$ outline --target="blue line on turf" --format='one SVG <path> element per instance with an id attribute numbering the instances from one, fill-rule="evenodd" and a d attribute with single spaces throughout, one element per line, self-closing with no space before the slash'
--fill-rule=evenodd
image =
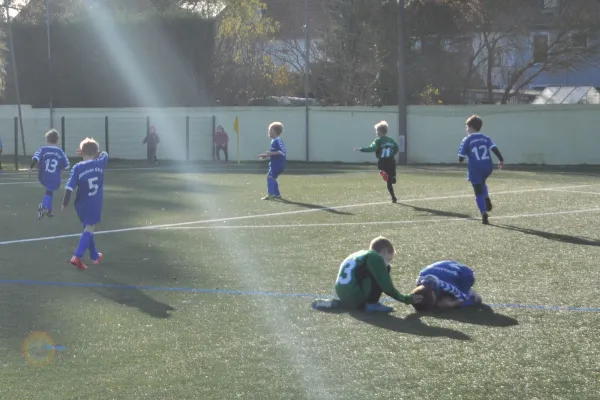
<path id="1" fill-rule="evenodd" d="M 128 289 L 158 291 L 216 294 L 240 295 L 253 296 L 276 297 L 301 298 L 332 298 L 332 295 L 326 295 L 302 293 L 288 293 L 257 291 L 250 291 L 215 289 L 149 286 L 116 284 L 86 283 L 19 280 L 0 280 L 0 284 L 15 284 L 45 286 L 79 287 L 92 288 L 121 289 Z M 539 305 L 515 304 L 486 304 L 491 307 L 496 308 L 529 309 L 547 311 L 564 311 L 581 312 L 600 313 L 600 307 L 585 307 L 563 306 Z M 385 299 L 389 301 L 394 301 L 391 299 Z"/>

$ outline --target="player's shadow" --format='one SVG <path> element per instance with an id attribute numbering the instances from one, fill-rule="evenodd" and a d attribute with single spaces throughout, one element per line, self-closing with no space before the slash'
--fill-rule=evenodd
<path id="1" fill-rule="evenodd" d="M 427 337 L 445 337 L 451 339 L 467 341 L 471 339 L 471 337 L 459 331 L 449 328 L 439 327 L 428 325 L 417 319 L 407 317 L 402 318 L 389 314 L 378 314 L 353 311 L 348 313 L 354 318 L 371 325 L 395 332 Z"/>
<path id="2" fill-rule="evenodd" d="M 434 215 L 444 217 L 454 218 L 469 219 L 476 219 L 472 215 L 461 213 L 454 212 L 450 211 L 446 211 L 416 206 L 400 202 L 397 203 L 397 204 L 411 208 L 415 211 L 426 213 L 430 215 Z"/>
<path id="3" fill-rule="evenodd" d="M 485 326 L 496 327 L 508 327 L 518 325 L 518 321 L 511 317 L 501 314 L 495 312 L 492 307 L 482 304 L 477 306 L 459 309 L 431 311 L 433 312 L 415 313 L 408 316 L 405 319 L 418 320 L 422 317 L 430 317 L 440 319 Z"/>
<path id="4" fill-rule="evenodd" d="M 156 318 L 171 318 L 170 312 L 175 311 L 174 307 L 156 300 L 146 294 L 139 289 L 130 285 L 116 281 L 107 277 L 100 273 L 95 273 L 90 270 L 90 273 L 96 275 L 100 284 L 105 285 L 101 287 L 90 287 L 91 291 L 107 299 L 122 305 L 136 308 L 146 314 Z"/>
<path id="5" fill-rule="evenodd" d="M 489 224 L 492 226 L 499 228 L 536 236 L 546 239 L 555 241 L 560 242 L 579 245 L 594 246 L 600 246 L 600 240 L 589 238 L 575 236 L 563 234 L 554 233 L 532 229 L 519 227 L 510 225 L 496 224 Z"/>
<path id="6" fill-rule="evenodd" d="M 392 314 L 380 313 L 368 313 L 363 311 L 342 309 L 327 310 L 320 310 L 320 312 L 335 314 L 347 314 L 360 321 L 376 327 L 396 332 L 426 337 L 446 337 L 451 339 L 467 341 L 471 339 L 471 337 L 459 331 L 452 329 L 432 326 L 424 323 L 418 319 L 412 318 L 400 318 Z"/>
<path id="7" fill-rule="evenodd" d="M 300 202 L 294 201 L 287 199 L 279 199 L 279 201 L 288 204 L 294 205 L 305 208 L 310 209 L 321 209 L 322 211 L 340 215 L 354 215 L 354 214 L 347 212 L 342 211 L 331 208 L 328 208 L 324 206 L 320 205 Z"/>

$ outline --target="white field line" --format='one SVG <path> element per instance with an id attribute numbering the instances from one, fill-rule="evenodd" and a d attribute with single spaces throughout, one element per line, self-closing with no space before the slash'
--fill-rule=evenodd
<path id="1" fill-rule="evenodd" d="M 165 228 L 203 224 L 215 223 L 216 222 L 223 223 L 242 220 L 300 214 L 311 213 L 330 210 L 335 210 L 364 207 L 387 204 L 392 205 L 389 201 L 376 202 L 344 205 L 318 208 L 297 210 L 281 212 L 230 217 L 165 224 L 133 227 L 109 230 L 95 232 L 95 235 L 128 232 L 144 230 L 153 230 Z M 70 234 L 51 236 L 19 239 L 6 241 L 1 241 L 0 245 L 4 245 L 33 242 L 54 240 L 66 238 L 77 237 L 81 235 L 81 233 Z M 594 185 L 576 185 L 572 186 L 541 188 L 491 193 L 492 195 L 509 194 L 514 194 L 553 190 L 585 187 L 589 187 Z M 437 197 L 406 199 L 400 201 L 405 203 L 410 202 L 429 201 L 472 197 L 472 194 L 462 194 Z"/>
<path id="2" fill-rule="evenodd" d="M 462 222 L 478 220 L 480 218 L 470 217 L 463 218 L 453 218 L 437 219 L 415 220 L 379 221 L 341 223 L 325 223 L 303 224 L 285 224 L 263 225 L 238 225 L 216 226 L 185 226 L 158 228 L 161 230 L 198 230 L 221 229 L 278 229 L 300 228 L 323 227 L 354 226 L 379 225 L 415 225 L 445 222 Z M 519 214 L 490 217 L 489 220 L 515 219 L 552 216 L 596 212 L 600 211 L 600 208 L 592 208 L 575 210 L 540 213 Z"/>

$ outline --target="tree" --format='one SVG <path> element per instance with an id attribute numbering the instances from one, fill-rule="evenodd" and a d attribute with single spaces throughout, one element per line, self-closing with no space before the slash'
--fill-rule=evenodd
<path id="1" fill-rule="evenodd" d="M 214 66 L 216 91 L 220 102 L 224 104 L 239 104 L 253 97 L 262 97 L 272 95 L 286 95 L 295 80 L 287 68 L 275 63 L 267 51 L 268 42 L 277 32 L 278 24 L 269 17 L 264 16 L 265 6 L 260 0 L 226 0 L 226 7 L 219 17 L 219 23 L 215 47 L 215 62 Z"/>
<path id="2" fill-rule="evenodd" d="M 505 104 L 542 73 L 581 67 L 595 60 L 600 54 L 600 42 L 596 40 L 587 41 L 588 38 L 595 38 L 600 31 L 600 3 L 595 0 L 574 0 L 559 2 L 560 6 L 553 9 L 543 10 L 539 1 L 511 0 L 448 0 L 452 5 L 461 11 L 459 22 L 461 26 L 469 27 L 464 34 L 470 34 L 472 38 L 469 54 L 470 67 L 467 73 L 471 75 L 480 70 L 484 73 L 489 102 L 493 102 L 494 76 L 500 74 L 506 74 L 501 103 Z M 544 38 L 541 50 L 530 51 L 535 46 L 533 33 L 542 29 L 550 34 Z M 580 44 L 583 38 L 587 40 L 584 45 Z"/>

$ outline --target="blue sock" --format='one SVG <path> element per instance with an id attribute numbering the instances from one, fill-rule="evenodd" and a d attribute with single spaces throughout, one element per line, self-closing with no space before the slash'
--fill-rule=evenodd
<path id="1" fill-rule="evenodd" d="M 52 196 L 53 193 L 51 191 L 47 190 L 45 195 L 42 200 L 42 204 L 46 210 L 52 210 L 53 197 Z"/>
<path id="2" fill-rule="evenodd" d="M 478 207 L 481 214 L 483 214 L 487 212 L 486 209 L 485 196 L 482 194 L 478 195 L 476 195 L 475 198 L 477 206 Z"/>
<path id="3" fill-rule="evenodd" d="M 272 178 L 273 186 L 273 194 L 277 196 L 280 196 L 280 193 L 277 180 L 274 178 Z"/>
<path id="4" fill-rule="evenodd" d="M 93 238 L 93 234 L 90 232 L 84 231 L 81 236 L 78 246 L 74 254 L 75 256 L 82 259 L 86 251 L 90 246 L 91 241 Z"/>
<path id="5" fill-rule="evenodd" d="M 92 260 L 97 260 L 99 257 L 99 255 L 96 247 L 94 235 L 95 234 L 91 233 L 90 238 L 89 246 L 90 256 Z"/>
<path id="6" fill-rule="evenodd" d="M 486 184 L 484 183 L 482 186 L 483 190 L 483 194 L 485 198 L 488 198 L 489 197 L 488 188 Z"/>
<path id="7" fill-rule="evenodd" d="M 273 178 L 269 176 L 267 178 L 267 184 L 268 194 L 270 195 L 274 195 L 275 193 L 274 182 L 275 182 Z"/>

